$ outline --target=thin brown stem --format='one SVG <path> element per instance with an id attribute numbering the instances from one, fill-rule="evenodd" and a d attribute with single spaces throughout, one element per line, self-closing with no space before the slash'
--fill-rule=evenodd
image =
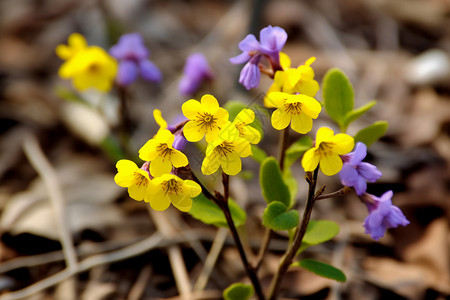
<path id="1" fill-rule="evenodd" d="M 337 191 L 330 193 L 318 196 L 317 196 L 315 200 L 322 200 L 334 197 L 342 196 L 343 195 L 350 191 L 352 188 L 345 186 L 344 187 Z"/>
<path id="2" fill-rule="evenodd" d="M 280 137 L 280 144 L 279 142 L 280 147 L 279 154 L 279 163 L 281 171 L 285 170 L 284 169 L 284 163 L 285 153 L 288 145 L 289 133 L 289 127 L 286 127 Z"/>
<path id="3" fill-rule="evenodd" d="M 308 197 L 304 211 L 301 225 L 297 229 L 294 235 L 293 241 L 288 250 L 281 260 L 279 267 L 272 281 L 269 291 L 269 300 L 275 300 L 277 296 L 283 276 L 284 276 L 292 262 L 294 258 L 297 254 L 297 252 L 300 247 L 307 228 L 315 201 L 315 190 L 317 181 L 318 167 L 314 172 L 312 176 L 307 174 L 308 178 L 307 178 L 309 185 Z"/>
<path id="4" fill-rule="evenodd" d="M 231 233 L 241 258 L 243 264 L 248 276 L 251 281 L 258 299 L 265 300 L 264 295 L 262 291 L 261 285 L 257 276 L 255 268 L 253 268 L 249 262 L 243 246 L 239 236 L 238 232 L 232 219 L 231 213 L 229 209 L 228 203 L 229 187 L 229 176 L 223 172 L 223 178 L 224 194 L 222 195 L 216 192 L 217 203 L 222 210 L 224 214 Z"/>

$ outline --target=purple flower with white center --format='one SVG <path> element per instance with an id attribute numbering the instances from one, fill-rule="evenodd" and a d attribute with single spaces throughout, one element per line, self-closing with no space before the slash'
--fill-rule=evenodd
<path id="1" fill-rule="evenodd" d="M 198 89 L 204 80 L 211 80 L 213 77 L 212 71 L 204 55 L 200 53 L 194 53 L 187 58 L 185 66 L 183 71 L 184 75 L 179 84 L 179 88 L 180 94 L 184 96 L 193 95 Z"/>
<path id="2" fill-rule="evenodd" d="M 355 147 L 354 152 L 341 156 L 344 163 L 342 169 L 339 173 L 341 183 L 345 186 L 353 187 L 357 195 L 359 196 L 363 195 L 366 191 L 367 187 L 367 182 L 374 182 L 382 176 L 382 173 L 374 165 L 361 161 L 366 157 L 367 153 L 367 147 L 363 142 L 358 142 Z"/>
<path id="3" fill-rule="evenodd" d="M 137 78 L 138 74 L 147 81 L 160 82 L 162 79 L 162 75 L 157 66 L 148 59 L 149 55 L 149 51 L 145 46 L 142 38 L 139 33 L 133 33 L 129 34 L 125 34 L 121 36 L 118 43 L 111 48 L 109 52 L 114 57 L 119 60 L 118 72 L 116 80 L 119 85 L 126 86 L 134 82 Z"/>
<path id="4" fill-rule="evenodd" d="M 365 228 L 365 233 L 370 234 L 372 238 L 378 241 L 380 238 L 384 236 L 385 231 L 389 228 L 395 228 L 399 226 L 405 226 L 410 223 L 399 208 L 393 205 L 391 199 L 393 195 L 393 191 L 386 191 L 380 198 L 369 194 L 365 194 L 359 198 L 365 203 L 370 214 L 367 216 L 363 225 Z"/>
<path id="5" fill-rule="evenodd" d="M 247 90 L 258 87 L 260 79 L 260 71 L 259 66 L 260 60 L 264 57 L 268 59 L 271 66 L 274 71 L 281 69 L 279 59 L 279 53 L 286 42 L 287 38 L 287 34 L 284 29 L 277 27 L 273 27 L 269 25 L 260 31 L 260 42 L 257 41 L 256 37 L 252 34 L 247 35 L 239 44 L 239 49 L 243 52 L 239 55 L 230 59 L 230 62 L 234 64 L 239 64 L 247 62 L 247 63 L 242 70 L 240 76 L 239 81 Z"/>

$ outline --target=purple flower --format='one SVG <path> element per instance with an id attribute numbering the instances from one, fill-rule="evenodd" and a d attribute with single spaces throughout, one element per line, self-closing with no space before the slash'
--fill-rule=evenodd
<path id="1" fill-rule="evenodd" d="M 160 82 L 162 79 L 162 74 L 155 64 L 148 60 L 149 55 L 149 51 L 144 45 L 143 39 L 139 33 L 124 34 L 120 37 L 119 42 L 110 49 L 110 54 L 114 57 L 119 60 L 119 64 L 117 78 L 117 82 L 119 85 L 126 86 L 137 80 L 138 74 L 147 81 Z"/>
<path id="2" fill-rule="evenodd" d="M 197 91 L 201 84 L 205 80 L 211 80 L 213 77 L 211 69 L 204 55 L 200 53 L 194 53 L 187 58 L 185 66 L 183 71 L 184 75 L 179 84 L 179 88 L 180 94 L 184 96 L 193 95 Z"/>
<path id="3" fill-rule="evenodd" d="M 393 205 L 391 199 L 393 195 L 393 191 L 387 191 L 379 198 L 373 195 L 365 194 L 361 197 L 361 200 L 366 203 L 369 213 L 363 225 L 365 228 L 365 233 L 370 234 L 373 239 L 378 240 L 383 237 L 387 228 L 395 228 L 400 225 L 405 226 L 410 223 L 399 208 Z"/>
<path id="4" fill-rule="evenodd" d="M 354 152 L 341 156 L 344 162 L 343 167 L 339 174 L 341 181 L 341 183 L 345 186 L 353 187 L 355 190 L 357 195 L 359 196 L 363 195 L 366 191 L 367 185 L 366 181 L 370 182 L 374 182 L 381 177 L 382 174 L 374 165 L 361 161 L 366 157 L 367 153 L 367 147 L 364 143 L 358 142 L 356 145 Z"/>
<path id="5" fill-rule="evenodd" d="M 252 34 L 247 35 L 239 44 L 239 49 L 243 52 L 239 55 L 230 59 L 230 62 L 234 64 L 239 64 L 247 62 L 241 72 L 239 81 L 247 90 L 259 86 L 260 74 L 259 64 L 262 57 L 267 58 L 273 70 L 280 69 L 279 54 L 287 39 L 287 34 L 283 28 L 270 26 L 263 28 L 260 32 L 260 42 L 257 41 L 256 37 Z"/>

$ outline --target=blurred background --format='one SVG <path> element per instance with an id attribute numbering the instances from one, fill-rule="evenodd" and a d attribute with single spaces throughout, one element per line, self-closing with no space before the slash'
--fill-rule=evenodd
<path id="1" fill-rule="evenodd" d="M 280 26 L 288 32 L 288 41 L 283 51 L 290 55 L 294 66 L 302 64 L 311 56 L 318 58 L 313 65 L 319 84 L 328 69 L 338 67 L 346 73 L 354 86 L 356 108 L 375 98 L 377 105 L 349 128 L 349 135 L 378 120 L 387 120 L 390 126 L 386 135 L 369 149 L 368 159 L 384 173 L 381 179 L 368 187 L 368 192 L 379 196 L 387 190 L 394 190 L 393 203 L 401 208 L 411 223 L 406 227 L 390 230 L 378 243 L 366 235 L 362 226 L 367 210 L 354 194 L 319 202 L 312 218 L 335 220 L 341 227 L 341 232 L 334 240 L 306 251 L 305 255 L 330 263 L 344 271 L 348 278 L 346 283 L 336 283 L 299 269 L 288 272 L 282 285 L 282 295 L 287 299 L 447 299 L 450 292 L 449 216 L 450 212 L 450 2 L 446 0 L 376 0 L 256 1 L 34 0 L 2 0 L 0 7 L 0 299 L 220 299 L 222 290 L 235 281 L 248 281 L 228 232 L 204 224 L 172 208 L 163 213 L 149 215 L 146 203 L 134 201 L 113 181 L 116 160 L 123 157 L 106 138 L 117 130 L 118 93 L 114 90 L 104 96 L 91 91 L 79 95 L 68 81 L 60 79 L 56 73 L 62 62 L 55 54 L 55 46 L 66 43 L 70 33 L 79 32 L 85 36 L 89 44 L 109 49 L 123 33 L 139 32 L 151 52 L 150 58 L 164 74 L 161 85 L 138 80 L 129 90 L 130 139 L 132 158 L 138 165 L 137 151 L 159 129 L 152 116 L 153 109 L 159 108 L 168 122 L 181 113 L 181 104 L 190 98 L 179 95 L 178 86 L 186 57 L 199 51 L 207 57 L 214 74 L 214 80 L 204 86 L 202 92 L 213 94 L 223 104 L 230 100 L 238 100 L 250 105 L 261 101 L 270 84 L 270 79 L 264 77 L 258 89 L 247 91 L 237 83 L 241 66 L 232 65 L 227 59 L 240 53 L 238 44 L 249 32 L 259 37 L 259 30 L 268 25 Z M 239 230 L 247 247 L 255 252 L 262 239 L 261 215 L 265 205 L 259 189 L 257 163 L 248 158 L 243 161 L 246 172 L 231 181 L 231 194 L 247 212 L 247 226 Z M 277 234 L 273 238 L 264 264 L 259 273 L 264 286 L 268 285 L 287 243 L 287 236 Z M 265 115 L 261 115 L 266 134 L 260 146 L 271 155 L 277 155 L 278 135 Z M 338 177 L 320 179 L 330 192 L 340 188 Z M 320 126 L 336 127 L 323 113 L 312 132 Z M 301 183 L 297 207 L 303 207 L 306 191 Z M 212 248 L 217 252 L 217 259 L 205 261 Z M 76 103 L 79 97 L 90 103 L 91 109 Z M 302 181 L 300 165 L 295 174 Z M 291 143 L 301 136 L 293 134 Z M 204 266 L 214 266 L 210 273 Z"/>

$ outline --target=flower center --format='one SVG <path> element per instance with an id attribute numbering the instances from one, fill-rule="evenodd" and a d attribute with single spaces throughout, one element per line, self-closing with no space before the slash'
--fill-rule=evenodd
<path id="1" fill-rule="evenodd" d="M 182 185 L 183 184 L 179 182 L 175 179 L 171 179 L 163 182 L 162 185 L 165 195 L 168 194 L 177 194 L 181 191 Z"/>
<path id="2" fill-rule="evenodd" d="M 197 124 L 200 128 L 204 128 L 203 127 L 207 130 L 212 130 L 216 122 L 217 118 L 215 118 L 212 114 L 206 113 L 198 113 L 198 117 Z"/>
<path id="3" fill-rule="evenodd" d="M 88 70 L 89 73 L 97 73 L 99 72 L 101 68 L 99 64 L 95 63 L 93 63 L 89 65 Z"/>
<path id="4" fill-rule="evenodd" d="M 142 185 L 146 186 L 148 185 L 148 181 L 146 177 L 138 172 L 135 172 L 134 175 L 135 180 L 136 184 L 136 185 L 140 186 Z"/>
<path id="5" fill-rule="evenodd" d="M 160 153 L 158 154 L 164 158 L 167 156 L 170 156 L 172 152 L 172 149 L 168 148 L 167 144 L 166 143 L 162 143 L 157 146 L 157 151 Z"/>
<path id="6" fill-rule="evenodd" d="M 293 102 L 295 103 L 285 103 L 285 109 L 287 113 L 294 114 L 300 114 L 301 112 L 301 110 L 302 104 L 298 102 Z"/>
<path id="7" fill-rule="evenodd" d="M 333 153 L 332 148 L 333 143 L 327 142 L 321 142 L 318 148 L 318 153 L 319 151 L 320 156 L 328 156 L 332 154 Z"/>
<path id="8" fill-rule="evenodd" d="M 215 151 L 221 156 L 225 156 L 233 151 L 233 143 L 231 142 L 223 141 L 222 143 L 215 147 Z"/>

